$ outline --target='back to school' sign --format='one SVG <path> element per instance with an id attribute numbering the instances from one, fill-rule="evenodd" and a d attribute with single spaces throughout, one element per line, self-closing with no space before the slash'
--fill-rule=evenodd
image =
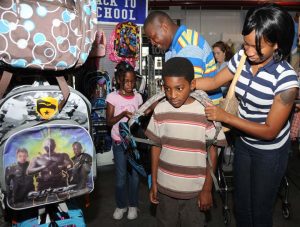
<path id="1" fill-rule="evenodd" d="M 116 24 L 120 22 L 126 21 L 130 21 L 138 25 L 142 26 L 148 13 L 148 0 L 97 0 L 97 8 L 98 22 L 108 24 Z"/>

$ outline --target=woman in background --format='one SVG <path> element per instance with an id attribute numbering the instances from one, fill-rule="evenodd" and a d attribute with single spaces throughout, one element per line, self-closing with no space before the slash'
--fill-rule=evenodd
<path id="1" fill-rule="evenodd" d="M 229 60 L 233 57 L 233 53 L 231 49 L 227 44 L 222 41 L 219 41 L 212 45 L 213 51 L 213 52 L 217 67 L 217 72 L 218 72 L 227 66 Z M 228 89 L 229 85 L 230 87 L 230 82 L 222 86 L 221 88 L 223 96 L 224 97 L 226 96 Z"/>

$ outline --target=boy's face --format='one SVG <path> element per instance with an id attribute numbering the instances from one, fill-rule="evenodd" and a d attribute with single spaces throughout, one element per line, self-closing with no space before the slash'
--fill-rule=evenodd
<path id="1" fill-rule="evenodd" d="M 183 105 L 191 103 L 194 99 L 189 96 L 191 91 L 195 88 L 195 83 L 194 79 L 190 84 L 185 78 L 186 77 L 164 77 L 163 79 L 164 83 L 163 87 L 166 95 L 166 97 L 169 102 L 173 107 L 178 108 L 182 106 Z"/>

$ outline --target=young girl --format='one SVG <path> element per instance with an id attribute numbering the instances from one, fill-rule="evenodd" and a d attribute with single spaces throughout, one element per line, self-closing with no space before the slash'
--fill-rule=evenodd
<path id="1" fill-rule="evenodd" d="M 290 125 L 289 118 L 298 89 L 298 83 L 296 73 L 286 60 L 290 52 L 294 36 L 294 26 L 292 17 L 286 11 L 276 4 L 267 4 L 249 10 L 246 16 L 242 32 L 244 39 L 244 48 L 237 53 L 229 62 L 227 67 L 222 70 L 213 78 L 201 78 L 196 81 L 196 88 L 206 90 L 213 90 L 227 82 L 232 80 L 242 55 L 246 53 L 247 59 L 235 88 L 235 92 L 239 102 L 239 116 L 234 116 L 215 106 L 208 106 L 205 111 L 208 119 L 223 122 L 232 126 L 240 132 L 235 144 L 234 167 L 234 197 L 236 220 L 237 227 L 256 227 L 261 226 L 272 227 L 272 217 L 274 204 L 279 186 L 286 169 L 288 158 Z"/>
<path id="2" fill-rule="evenodd" d="M 116 181 L 115 196 L 117 208 L 114 210 L 113 219 L 120 220 L 129 207 L 128 212 L 127 219 L 133 219 L 137 218 L 138 194 L 139 175 L 133 168 L 130 174 L 127 171 L 127 156 L 121 145 L 121 140 L 119 132 L 119 122 L 126 122 L 142 103 L 142 96 L 134 91 L 136 80 L 136 75 L 133 68 L 128 64 L 124 67 L 119 65 L 124 65 L 124 62 L 120 62 L 116 67 L 118 78 L 119 89 L 109 94 L 106 99 L 107 105 L 106 117 L 107 125 L 112 126 L 111 134 L 113 141 L 113 150 L 116 175 Z"/>

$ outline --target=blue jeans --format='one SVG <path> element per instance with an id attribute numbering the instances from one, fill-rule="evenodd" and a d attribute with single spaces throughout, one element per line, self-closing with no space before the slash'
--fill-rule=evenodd
<path id="1" fill-rule="evenodd" d="M 128 206 L 128 205 L 132 207 L 137 207 L 138 205 L 138 195 L 139 179 L 139 175 L 133 168 L 130 174 L 127 170 L 127 156 L 122 146 L 113 142 L 113 150 L 115 167 L 116 181 L 115 192 L 115 196 L 116 204 L 118 208 L 124 208 Z M 127 184 L 127 179 L 128 181 L 128 187 Z"/>
<path id="2" fill-rule="evenodd" d="M 274 205 L 279 187 L 286 170 L 288 158 L 288 151 L 290 142 L 288 142 L 281 148 L 274 150 L 261 150 L 249 146 L 239 139 L 236 140 L 236 148 L 234 158 L 234 200 L 236 221 L 237 227 L 272 227 L 272 218 Z"/>

